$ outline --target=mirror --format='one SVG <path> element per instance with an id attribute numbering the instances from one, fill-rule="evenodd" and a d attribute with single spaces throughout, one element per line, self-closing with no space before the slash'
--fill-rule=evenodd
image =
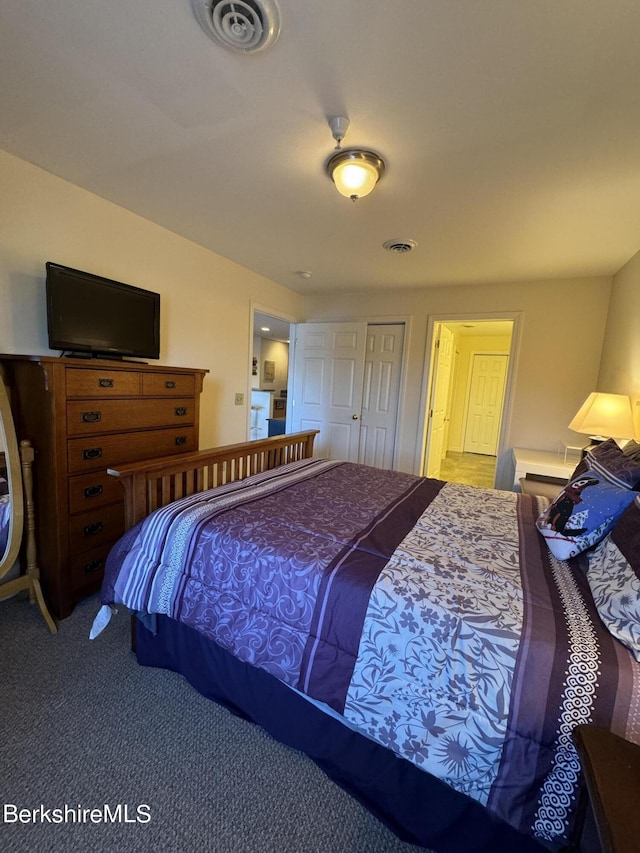
<path id="1" fill-rule="evenodd" d="M 33 503 L 33 471 L 34 450 L 26 439 L 18 446 L 8 394 L 3 375 L 0 370 L 0 600 L 24 591 L 28 591 L 30 601 L 37 604 L 44 619 L 52 633 L 57 633 L 57 627 L 47 608 L 42 592 L 36 559 L 35 538 L 35 515 Z M 24 536 L 24 553 L 26 564 L 25 573 L 11 580 L 3 581 L 15 563 L 22 548 Z"/>

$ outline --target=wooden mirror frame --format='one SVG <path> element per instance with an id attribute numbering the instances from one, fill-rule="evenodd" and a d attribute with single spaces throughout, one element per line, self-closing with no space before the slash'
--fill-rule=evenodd
<path id="1" fill-rule="evenodd" d="M 0 369 L 0 439 L 4 440 L 8 485 L 11 504 L 11 512 L 8 536 L 4 554 L 0 555 L 0 601 L 22 591 L 28 591 L 31 603 L 37 603 L 43 618 L 53 634 L 57 633 L 57 627 L 47 608 L 42 592 L 36 557 L 35 534 L 35 517 L 33 501 L 33 481 L 32 468 L 34 457 L 34 451 L 29 441 L 23 440 L 18 446 L 8 394 L 3 375 Z M 14 579 L 1 583 L 2 579 L 9 571 L 14 564 L 20 552 L 23 541 L 23 534 L 25 534 L 25 547 L 26 569 L 25 573 Z"/>

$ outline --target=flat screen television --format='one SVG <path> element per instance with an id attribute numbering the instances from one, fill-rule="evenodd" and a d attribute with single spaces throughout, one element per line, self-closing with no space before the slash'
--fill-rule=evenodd
<path id="1" fill-rule="evenodd" d="M 47 323 L 50 348 L 80 356 L 119 359 L 126 357 L 158 359 L 160 351 L 160 294 L 51 262 L 46 262 Z"/>

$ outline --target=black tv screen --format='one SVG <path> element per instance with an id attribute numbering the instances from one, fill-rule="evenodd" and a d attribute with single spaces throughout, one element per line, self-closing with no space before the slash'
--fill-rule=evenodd
<path id="1" fill-rule="evenodd" d="M 160 327 L 160 294 L 50 262 L 46 262 L 47 323 L 50 348 L 81 355 L 112 358 L 128 356 L 157 359 L 160 351 L 159 331 Z"/>

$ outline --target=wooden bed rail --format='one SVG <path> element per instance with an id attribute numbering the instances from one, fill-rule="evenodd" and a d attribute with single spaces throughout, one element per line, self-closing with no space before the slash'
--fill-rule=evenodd
<path id="1" fill-rule="evenodd" d="M 124 464 L 116 468 L 109 468 L 108 473 L 120 479 L 125 489 L 125 524 L 127 530 L 154 510 L 177 499 L 283 465 L 290 462 L 312 457 L 314 440 L 319 430 L 309 430 L 205 450 Z"/>

